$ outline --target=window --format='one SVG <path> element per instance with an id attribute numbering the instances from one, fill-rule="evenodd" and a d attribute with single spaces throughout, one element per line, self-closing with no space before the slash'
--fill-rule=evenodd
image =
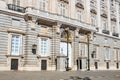
<path id="1" fill-rule="evenodd" d="M 91 16 L 91 24 L 94 26 L 96 26 L 96 20 L 95 16 Z"/>
<path id="2" fill-rule="evenodd" d="M 93 47 L 92 58 L 93 58 L 97 59 L 98 57 L 98 51 L 99 47 L 95 45 Z"/>
<path id="3" fill-rule="evenodd" d="M 50 40 L 47 38 L 41 38 L 40 41 L 40 54 L 43 56 L 48 56 L 50 52 Z"/>
<path id="4" fill-rule="evenodd" d="M 12 26 L 15 27 L 20 27 L 20 20 L 16 19 L 12 19 Z"/>
<path id="5" fill-rule="evenodd" d="M 86 57 L 87 53 L 87 44 L 81 43 L 80 44 L 80 56 L 82 57 Z"/>
<path id="6" fill-rule="evenodd" d="M 68 15 L 67 14 L 67 5 L 66 7 L 67 4 L 63 2 L 60 2 L 59 7 L 60 12 L 59 13 L 64 16 Z"/>
<path id="7" fill-rule="evenodd" d="M 20 6 L 20 0 L 13 0 L 13 4 L 19 6 Z"/>
<path id="8" fill-rule="evenodd" d="M 18 35 L 12 35 L 11 40 L 11 54 L 14 55 L 19 55 L 20 53 L 20 44 L 21 46 L 20 40 L 20 36 Z"/>
<path id="9" fill-rule="evenodd" d="M 82 11 L 81 10 L 77 10 L 77 19 L 81 21 L 82 19 Z"/>
<path id="10" fill-rule="evenodd" d="M 117 32 L 116 26 L 114 24 L 112 27 L 112 31 L 113 33 Z"/>
<path id="11" fill-rule="evenodd" d="M 45 10 L 46 12 L 47 8 L 47 0 L 39 0 L 40 7 L 39 5 L 40 10 Z"/>
<path id="12" fill-rule="evenodd" d="M 107 22 L 108 21 L 104 20 L 102 22 L 103 29 L 105 30 L 109 29 L 107 27 Z"/>
<path id="13" fill-rule="evenodd" d="M 110 49 L 106 47 L 105 48 L 105 60 L 110 60 Z"/>
<path id="14" fill-rule="evenodd" d="M 112 50 L 115 52 L 113 52 L 114 54 L 114 60 L 117 60 L 118 62 L 119 56 L 119 50 L 117 49 Z"/>

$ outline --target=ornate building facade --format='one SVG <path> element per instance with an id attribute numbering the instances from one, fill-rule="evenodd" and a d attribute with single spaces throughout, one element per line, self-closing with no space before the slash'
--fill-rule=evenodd
<path id="1" fill-rule="evenodd" d="M 120 0 L 0 0 L 0 70 L 29 70 L 33 71 L 48 70 L 54 70 L 65 71 L 69 67 L 73 70 L 120 70 L 120 14 Z"/>

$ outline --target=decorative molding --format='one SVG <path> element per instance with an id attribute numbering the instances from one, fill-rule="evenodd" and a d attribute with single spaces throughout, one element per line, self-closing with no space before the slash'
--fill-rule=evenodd
<path id="1" fill-rule="evenodd" d="M 75 6 L 79 8 L 84 9 L 83 3 L 82 5 L 80 2 L 77 2 Z"/>
<path id="2" fill-rule="evenodd" d="M 52 39 L 52 36 L 51 36 L 47 34 L 38 34 L 38 37 L 46 37 Z"/>
<path id="3" fill-rule="evenodd" d="M 111 45 L 108 44 L 104 45 L 104 47 L 110 48 L 110 46 Z"/>
<path id="4" fill-rule="evenodd" d="M 57 1 L 62 1 L 68 4 L 69 2 L 69 0 L 59 0 Z"/>
<path id="5" fill-rule="evenodd" d="M 89 11 L 94 14 L 97 14 L 96 10 L 92 9 Z"/>
<path id="6" fill-rule="evenodd" d="M 25 31 L 16 29 L 9 28 L 7 31 L 9 33 L 14 33 L 21 34 L 25 35 L 27 33 Z"/>
<path id="7" fill-rule="evenodd" d="M 111 18 L 111 22 L 112 21 L 116 22 L 117 21 L 116 18 Z"/>
<path id="8" fill-rule="evenodd" d="M 24 17 L 25 21 L 32 20 L 32 17 L 28 15 L 24 15 Z"/>
<path id="9" fill-rule="evenodd" d="M 100 15 L 103 16 L 101 17 L 107 18 L 107 14 L 104 13 Z"/>

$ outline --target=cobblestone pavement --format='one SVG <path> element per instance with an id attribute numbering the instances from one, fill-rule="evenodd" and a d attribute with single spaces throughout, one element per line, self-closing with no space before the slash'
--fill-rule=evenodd
<path id="1" fill-rule="evenodd" d="M 120 71 L 70 71 L 66 72 L 65 70 L 65 72 L 55 71 L 1 71 L 0 74 L 0 80 L 87 80 L 91 79 L 89 80 L 120 80 Z M 88 79 L 82 79 L 86 77 L 90 78 Z"/>

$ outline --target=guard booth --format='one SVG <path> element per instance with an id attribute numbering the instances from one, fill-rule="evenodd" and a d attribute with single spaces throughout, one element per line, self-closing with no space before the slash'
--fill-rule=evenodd
<path id="1" fill-rule="evenodd" d="M 61 54 L 57 56 L 56 61 L 56 70 L 59 71 L 66 71 L 66 59 L 67 57 L 63 54 Z"/>

